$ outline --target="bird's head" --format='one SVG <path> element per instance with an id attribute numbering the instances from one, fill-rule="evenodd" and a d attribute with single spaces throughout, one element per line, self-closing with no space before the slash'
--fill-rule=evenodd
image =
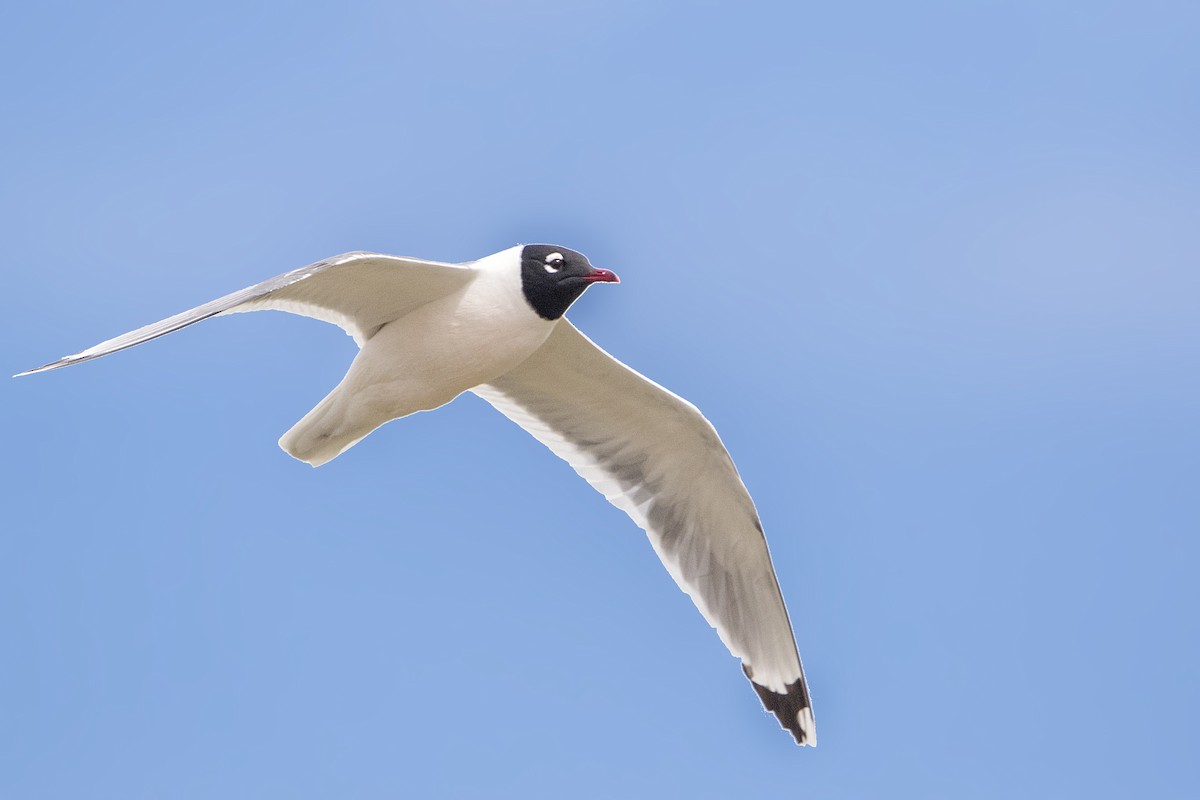
<path id="1" fill-rule="evenodd" d="M 583 254 L 560 246 L 541 244 L 532 244 L 521 247 L 521 275 L 523 292 L 530 305 L 544 319 L 555 320 L 561 317 L 575 300 L 593 283 L 602 282 L 618 283 L 619 279 L 612 271 L 593 267 Z"/>

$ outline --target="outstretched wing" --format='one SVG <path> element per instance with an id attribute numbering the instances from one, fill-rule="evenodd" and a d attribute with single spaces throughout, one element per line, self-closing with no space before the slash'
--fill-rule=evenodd
<path id="1" fill-rule="evenodd" d="M 815 726 L 803 672 L 790 624 L 755 507 L 715 429 L 694 406 L 606 354 L 564 318 L 537 352 L 501 378 L 472 390 L 568 462 L 586 480 L 648 533 L 651 544 L 678 585 L 688 594 L 731 652 L 742 660 L 744 670 L 764 704 L 801 745 L 816 745 Z"/>
<path id="2" fill-rule="evenodd" d="M 106 341 L 80 352 L 18 375 L 26 375 L 80 363 L 140 344 L 216 315 L 261 310 L 280 310 L 336 324 L 352 336 L 360 346 L 385 324 L 402 316 L 418 306 L 451 293 L 465 284 L 476 273 L 470 264 L 454 264 L 365 252 L 351 252 L 311 264 Z"/>

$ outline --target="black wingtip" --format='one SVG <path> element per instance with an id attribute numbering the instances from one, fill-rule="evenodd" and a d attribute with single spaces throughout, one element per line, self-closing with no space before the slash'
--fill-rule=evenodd
<path id="1" fill-rule="evenodd" d="M 749 669 L 743 664 L 743 670 L 766 709 L 775 715 L 784 729 L 791 733 L 797 744 L 801 746 L 816 746 L 815 724 L 808 692 L 803 676 L 786 686 L 786 694 L 779 694 L 755 682 Z"/>

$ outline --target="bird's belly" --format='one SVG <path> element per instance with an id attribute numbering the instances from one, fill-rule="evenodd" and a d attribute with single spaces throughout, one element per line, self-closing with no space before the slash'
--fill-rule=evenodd
<path id="1" fill-rule="evenodd" d="M 455 313 L 435 303 L 384 327 L 366 343 L 358 361 L 362 362 L 364 399 L 373 404 L 389 406 L 387 414 L 397 416 L 443 405 L 469 389 L 494 380 L 526 359 L 545 341 L 554 325 L 529 313 L 515 314 L 495 313 L 485 314 Z M 464 312 L 461 305 L 453 311 Z"/>
<path id="2" fill-rule="evenodd" d="M 501 325 L 455 325 L 446 333 L 445 346 L 438 355 L 438 362 L 429 366 L 448 376 L 457 377 L 461 392 L 495 379 L 526 359 L 544 342 L 552 325 L 539 320 L 532 325 L 516 327 Z"/>

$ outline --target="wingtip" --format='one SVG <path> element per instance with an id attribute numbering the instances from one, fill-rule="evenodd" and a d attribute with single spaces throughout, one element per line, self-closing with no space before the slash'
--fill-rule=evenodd
<path id="1" fill-rule="evenodd" d="M 17 378 L 52 370 L 73 363 L 70 358 L 64 358 L 32 369 L 14 374 L 12 377 Z"/>
<path id="2" fill-rule="evenodd" d="M 811 707 L 807 706 L 801 708 L 797 715 L 797 720 L 799 727 L 807 733 L 804 741 L 796 741 L 801 746 L 810 746 L 815 748 L 817 745 L 817 739 L 814 719 Z"/>
<path id="3" fill-rule="evenodd" d="M 803 676 L 785 687 L 786 693 L 778 693 L 755 682 L 748 668 L 743 665 L 743 670 L 767 711 L 775 715 L 781 726 L 792 735 L 797 745 L 816 747 L 817 743 L 815 722 L 807 689 Z"/>

